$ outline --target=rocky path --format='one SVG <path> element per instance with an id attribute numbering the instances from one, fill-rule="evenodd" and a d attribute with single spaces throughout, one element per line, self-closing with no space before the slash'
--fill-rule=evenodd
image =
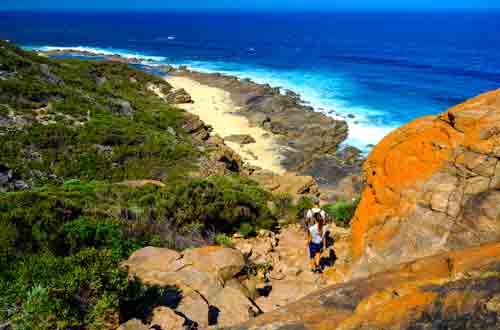
<path id="1" fill-rule="evenodd" d="M 213 246 L 187 250 L 181 253 L 163 248 L 147 247 L 135 252 L 122 266 L 128 270 L 131 278 L 139 278 L 146 286 L 168 288 L 163 306 L 157 306 L 146 318 L 150 324 L 144 324 L 142 320 L 133 319 L 121 325 L 120 330 L 176 329 L 202 329 L 232 326 L 245 322 L 264 312 L 269 312 L 294 302 L 315 291 L 340 280 L 335 271 L 349 260 L 348 256 L 350 235 L 349 231 L 330 226 L 331 237 L 335 240 L 328 250 L 324 252 L 323 257 L 326 267 L 322 275 L 310 272 L 306 235 L 299 225 L 290 225 L 285 227 L 278 233 L 262 230 L 257 237 L 250 239 L 234 238 L 236 248 L 228 248 Z"/>
<path id="2" fill-rule="evenodd" d="M 341 280 L 336 269 L 344 267 L 349 261 L 349 251 L 350 231 L 330 225 L 329 228 L 330 236 L 328 249 L 322 253 L 323 274 L 312 273 L 309 268 L 309 254 L 307 246 L 307 238 L 306 234 L 299 225 L 289 225 L 276 234 L 268 231 L 261 231 L 256 239 L 236 241 L 236 246 L 254 265 L 268 265 L 273 268 L 268 274 L 257 274 L 258 279 L 257 290 L 259 294 L 256 297 L 255 302 L 263 312 L 267 312 L 288 304 L 297 300 L 318 289 Z"/>

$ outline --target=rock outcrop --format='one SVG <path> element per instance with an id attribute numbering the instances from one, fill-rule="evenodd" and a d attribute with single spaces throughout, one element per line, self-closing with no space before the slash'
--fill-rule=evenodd
<path id="1" fill-rule="evenodd" d="M 128 270 L 130 278 L 137 278 L 144 284 L 150 287 L 171 288 L 171 297 L 166 297 L 165 301 L 175 301 L 175 297 L 180 297 L 180 301 L 176 301 L 175 306 L 162 306 L 160 310 L 155 309 L 152 323 L 163 323 L 174 320 L 176 325 L 184 324 L 202 327 L 216 324 L 225 326 L 232 325 L 246 321 L 260 312 L 259 308 L 241 292 L 225 284 L 235 278 L 245 267 L 245 259 L 239 250 L 214 246 L 200 248 L 187 250 L 181 254 L 175 251 L 163 248 L 147 247 L 139 250 L 132 254 L 129 259 L 121 264 Z M 175 308 L 175 313 L 167 308 L 168 307 Z M 178 318 L 182 316 L 183 322 Z"/>
<path id="2" fill-rule="evenodd" d="M 208 126 L 197 116 L 192 114 L 186 113 L 184 123 L 182 126 L 183 130 L 192 136 L 199 149 L 203 151 L 210 150 L 211 152 L 204 154 L 199 160 L 200 166 L 198 175 L 202 177 L 207 177 L 215 175 L 220 176 L 231 174 L 237 172 L 244 174 L 242 171 L 242 160 L 240 156 L 225 144 L 224 140 L 217 135 L 211 133 L 212 129 Z"/>
<path id="3" fill-rule="evenodd" d="M 482 95 L 450 109 L 446 112 L 437 116 L 429 116 L 418 119 L 394 131 L 377 145 L 364 164 L 364 173 L 367 184 L 353 222 L 352 255 L 359 260 L 353 271 L 353 276 L 362 276 L 382 270 L 392 265 L 445 251 L 456 250 L 500 240 L 500 89 Z"/>
<path id="4" fill-rule="evenodd" d="M 330 161 L 333 156 L 341 168 L 346 160 L 343 153 L 337 153 L 339 145 L 346 140 L 348 133 L 348 127 L 346 121 L 334 119 L 319 112 L 315 112 L 313 108 L 305 104 L 298 95 L 290 91 L 282 93 L 280 88 L 274 88 L 268 85 L 257 84 L 248 79 L 240 79 L 230 76 L 218 74 L 210 74 L 184 70 L 178 70 L 176 74 L 189 77 L 203 84 L 223 89 L 229 92 L 235 104 L 240 107 L 239 113 L 247 118 L 253 125 L 261 127 L 273 135 L 279 145 L 285 150 L 282 164 L 288 171 L 298 173 L 305 176 L 311 175 L 322 185 L 333 191 L 342 179 L 350 180 L 351 175 L 358 177 L 361 169 L 359 161 L 356 166 L 351 166 L 346 170 L 338 170 L 332 171 L 330 167 L 320 165 Z M 334 180 L 330 181 L 333 176 Z"/>
<path id="5" fill-rule="evenodd" d="M 258 182 L 264 188 L 274 193 L 287 193 L 294 196 L 314 194 L 318 193 L 318 187 L 313 177 L 309 176 L 303 176 L 290 172 L 283 175 L 276 175 L 272 173 L 268 173 L 260 170 L 252 175 L 252 179 Z"/>
<path id="6" fill-rule="evenodd" d="M 238 326 L 228 328 L 233 330 L 296 329 L 332 330 L 413 329 L 448 329 L 452 330 L 473 329 L 498 329 L 500 323 L 500 243 L 427 257 L 413 262 L 400 265 L 371 277 L 333 286 L 316 292 L 294 303 L 270 313 L 263 314 L 248 322 Z"/>
<path id="7" fill-rule="evenodd" d="M 183 89 L 175 89 L 170 91 L 170 92 L 166 94 L 165 99 L 169 104 L 179 104 L 192 103 L 192 100 L 190 95 Z"/>

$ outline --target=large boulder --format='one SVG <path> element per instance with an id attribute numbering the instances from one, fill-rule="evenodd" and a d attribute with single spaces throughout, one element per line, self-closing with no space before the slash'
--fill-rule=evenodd
<path id="1" fill-rule="evenodd" d="M 140 320 L 136 319 L 132 319 L 120 325 L 120 327 L 116 330 L 148 330 L 149 328 L 150 327 L 146 325 Z"/>
<path id="2" fill-rule="evenodd" d="M 241 252 L 236 249 L 227 248 L 216 246 L 207 246 L 209 247 L 204 247 L 185 251 L 183 259 L 185 263 L 200 271 L 211 274 L 215 276 L 224 282 L 231 279 L 243 269 L 245 265 L 245 261 Z"/>
<path id="3" fill-rule="evenodd" d="M 245 134 L 236 134 L 228 136 L 224 137 L 225 141 L 233 142 L 242 145 L 251 144 L 256 142 L 256 140 L 251 135 Z"/>
<path id="4" fill-rule="evenodd" d="M 440 115 L 420 118 L 392 132 L 377 145 L 364 164 L 364 173 L 367 183 L 353 222 L 353 232 L 352 255 L 359 262 L 353 269 L 353 276 L 363 276 L 385 269 L 391 265 L 450 250 L 454 250 L 500 240 L 500 123 L 500 89 L 479 96 L 455 107 Z"/>
<path id="5" fill-rule="evenodd" d="M 133 119 L 134 117 L 134 109 L 130 102 L 129 101 L 117 98 L 110 98 L 109 101 L 109 110 L 114 113 L 120 115 L 129 119 Z"/>
<path id="6" fill-rule="evenodd" d="M 204 298 L 197 292 L 192 290 L 183 292 L 183 296 L 178 307 L 175 310 L 185 316 L 188 321 L 188 325 L 191 325 L 192 328 L 196 328 L 196 325 L 203 328 L 209 326 L 209 306 Z"/>
<path id="7" fill-rule="evenodd" d="M 132 276 L 136 276 L 147 282 L 150 277 L 152 272 L 172 272 L 182 267 L 182 262 L 180 261 L 181 255 L 176 251 L 164 248 L 150 247 L 145 247 L 133 253 L 129 258 L 129 259 L 122 263 L 123 266 L 128 267 L 129 272 Z"/>
<path id="8" fill-rule="evenodd" d="M 213 304 L 217 309 L 217 326 L 230 326 L 245 322 L 256 315 L 259 311 L 253 304 L 240 290 L 230 287 L 226 287 L 216 295 L 213 300 Z"/>
<path id="9" fill-rule="evenodd" d="M 322 289 L 282 308 L 259 316 L 243 324 L 228 329 L 240 330 L 291 329 L 314 330 L 327 329 L 331 330 L 418 329 L 446 329 L 451 330 L 474 329 L 485 329 L 492 330 L 500 328 L 500 243 L 477 247 L 457 252 L 452 252 L 425 258 L 409 263 L 399 265 L 370 277 L 341 284 Z"/>
<path id="10" fill-rule="evenodd" d="M 151 323 L 151 327 L 159 327 L 163 330 L 184 330 L 183 326 L 185 322 L 184 318 L 178 315 L 171 309 L 163 306 L 159 306 L 153 310 L 153 315 Z"/>
<path id="11" fill-rule="evenodd" d="M 282 175 L 278 175 L 263 171 L 258 171 L 252 175 L 252 179 L 253 179 L 266 189 L 274 193 L 281 193 L 290 194 L 295 196 L 300 195 L 314 194 L 318 192 L 318 188 L 315 179 L 311 176 L 302 176 L 292 172 L 288 172 Z"/>
<path id="12" fill-rule="evenodd" d="M 167 103 L 172 104 L 182 104 L 191 103 L 193 102 L 191 97 L 183 88 L 179 89 L 171 90 L 165 97 Z"/>

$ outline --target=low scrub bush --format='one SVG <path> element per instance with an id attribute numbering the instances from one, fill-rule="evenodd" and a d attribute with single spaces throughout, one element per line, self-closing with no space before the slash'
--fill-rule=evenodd
<path id="1" fill-rule="evenodd" d="M 9 184 L 0 186 L 0 316 L 0 323 L 11 322 L 15 329 L 51 330 L 56 329 L 116 329 L 119 323 L 133 317 L 144 318 L 155 305 L 164 304 L 177 295 L 154 288 L 145 288 L 139 283 L 130 280 L 118 264 L 137 249 L 150 245 L 180 250 L 215 242 L 227 246 L 232 245 L 229 235 L 239 230 L 247 237 L 262 228 L 270 229 L 276 222 L 266 203 L 272 198 L 254 182 L 237 176 L 192 180 L 201 152 L 191 136 L 181 129 L 185 119 L 184 111 L 169 106 L 147 89 L 148 83 L 167 84 L 162 80 L 119 63 L 88 62 L 76 60 L 55 60 L 24 51 L 0 40 L 0 69 L 17 73 L 9 79 L 0 80 L 0 117 L 8 124 L 0 128 L 0 172 L 13 172 L 15 180 L 23 181 L 30 190 L 2 192 L 13 189 Z M 148 186 L 136 188 L 128 187 L 124 180 L 158 179 L 168 183 L 167 187 Z M 64 83 L 55 84 L 48 81 L 41 64 Z M 18 119 L 16 124 L 11 119 L 12 112 Z M 105 77 L 103 84 L 95 83 Z"/>
<path id="2" fill-rule="evenodd" d="M 323 208 L 330 218 L 332 218 L 337 226 L 344 227 L 349 227 L 355 212 L 360 200 L 359 198 L 356 198 L 351 201 L 347 201 L 346 199 L 341 199 L 334 203 L 325 205 Z"/>
<path id="3" fill-rule="evenodd" d="M 311 197 L 306 196 L 302 196 L 297 203 L 296 208 L 296 215 L 298 219 L 301 219 L 305 217 L 305 213 L 314 206 L 314 202 Z"/>
<path id="4" fill-rule="evenodd" d="M 245 178 L 233 176 L 235 177 L 219 177 L 201 180 L 196 180 L 175 186 L 170 192 L 164 204 L 167 215 L 175 224 L 183 226 L 196 222 L 203 224 L 204 228 L 213 230 L 217 232 L 232 233 L 238 228 L 243 227 L 249 234 L 259 229 L 269 229 L 275 224 L 270 211 L 266 205 L 271 196 L 255 183 Z"/>
<path id="5" fill-rule="evenodd" d="M 234 247 L 234 244 L 231 238 L 228 236 L 224 234 L 217 234 L 216 236 L 215 234 L 214 240 L 215 244 L 222 246 L 231 248 Z"/>

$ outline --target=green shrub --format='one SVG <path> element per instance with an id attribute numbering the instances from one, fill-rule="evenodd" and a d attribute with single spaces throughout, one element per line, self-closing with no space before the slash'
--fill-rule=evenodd
<path id="1" fill-rule="evenodd" d="M 255 228 L 250 224 L 245 222 L 246 223 L 241 223 L 238 230 L 241 235 L 245 238 L 247 238 L 255 234 L 256 232 Z"/>
<path id="2" fill-rule="evenodd" d="M 286 193 L 281 193 L 273 195 L 273 200 L 275 208 L 274 212 L 277 218 L 285 218 L 289 217 L 291 212 L 295 211 L 295 208 L 293 204 L 293 198 L 290 194 Z"/>
<path id="3" fill-rule="evenodd" d="M 270 197 L 268 193 L 261 189 L 256 183 L 240 177 L 214 177 L 214 178 L 194 180 L 189 182 L 177 185 L 171 189 L 164 204 L 167 215 L 176 225 L 184 226 L 194 222 L 202 223 L 206 229 L 210 229 L 217 232 L 232 233 L 244 223 L 253 228 L 270 228 L 273 224 L 272 217 L 266 203 Z"/>
<path id="4" fill-rule="evenodd" d="M 50 322 L 49 317 L 52 311 L 53 307 L 49 298 L 49 294 L 47 289 L 39 285 L 36 285 L 29 290 L 27 294 L 26 300 L 20 313 L 17 314 L 13 321 L 16 329 L 23 330 L 46 329 L 50 328 Z"/>
<path id="5" fill-rule="evenodd" d="M 334 219 L 336 225 L 342 227 L 349 227 L 355 212 L 360 200 L 359 198 L 356 198 L 351 201 L 348 201 L 344 199 L 341 199 L 334 203 L 325 205 L 323 208 L 327 213 L 330 217 Z"/>
<path id="6" fill-rule="evenodd" d="M 224 234 L 216 234 L 215 239 L 214 237 L 214 242 L 218 245 L 231 248 L 234 247 L 234 244 L 230 237 Z"/>
<path id="7" fill-rule="evenodd" d="M 271 262 L 269 262 L 255 263 L 251 261 L 247 261 L 244 271 L 248 276 L 255 276 L 259 273 L 262 273 L 266 278 L 273 269 L 273 266 Z"/>
<path id="8" fill-rule="evenodd" d="M 305 212 L 310 209 L 314 206 L 314 202 L 311 198 L 306 196 L 302 196 L 299 200 L 296 207 L 296 215 L 298 219 L 301 219 L 305 217 Z"/>
<path id="9" fill-rule="evenodd" d="M 6 117 L 11 111 L 32 123 L 22 129 L 0 129 L 0 168 L 13 171 L 17 180 L 25 181 L 34 187 L 29 191 L 0 192 L 0 323 L 11 321 L 20 329 L 116 329 L 119 322 L 134 317 L 144 318 L 154 306 L 165 303 L 166 296 L 172 297 L 172 293 L 154 288 L 144 288 L 140 283 L 129 281 L 127 275 L 119 266 L 120 262 L 141 247 L 151 245 L 179 249 L 207 244 L 215 236 L 217 244 L 232 245 L 228 235 L 240 229 L 246 237 L 261 228 L 270 229 L 276 222 L 266 203 L 272 198 L 254 182 L 240 176 L 191 180 L 201 153 L 190 135 L 181 128 L 185 119 L 184 111 L 169 106 L 147 89 L 148 82 L 166 85 L 161 79 L 135 70 L 124 64 L 73 60 L 54 60 L 24 51 L 0 40 L 0 69 L 17 73 L 11 78 L 0 81 L 0 116 Z M 147 186 L 140 189 L 121 184 L 124 180 L 158 179 L 168 183 L 167 187 Z M 113 111 L 110 101 L 117 99 L 129 102 L 133 111 L 133 120 Z M 63 84 L 50 84 L 40 70 L 41 63 L 48 65 L 50 72 L 63 80 Z M 37 123 L 34 110 L 48 106 L 49 123 Z M 96 76 L 106 76 L 107 82 L 100 86 L 96 85 Z M 132 75 L 136 82 L 129 81 Z"/>

